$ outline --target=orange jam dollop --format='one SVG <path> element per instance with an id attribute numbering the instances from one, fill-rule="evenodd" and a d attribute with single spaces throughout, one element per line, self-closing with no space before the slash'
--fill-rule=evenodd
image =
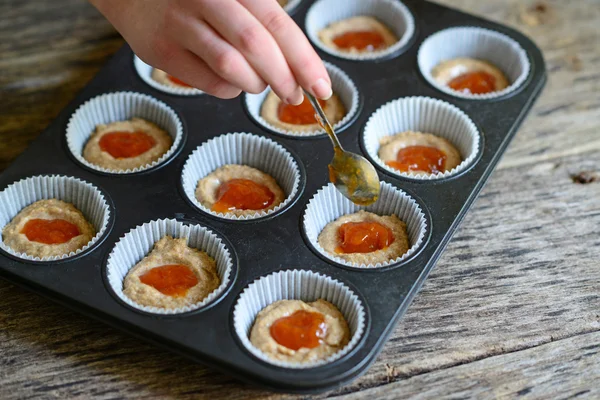
<path id="1" fill-rule="evenodd" d="M 171 75 L 167 74 L 167 79 L 174 84 L 179 86 L 191 88 L 192 86 L 177 78 Z"/>
<path id="2" fill-rule="evenodd" d="M 307 97 L 305 95 L 303 102 L 297 106 L 292 105 L 281 102 L 278 109 L 278 117 L 281 122 L 297 125 L 307 125 L 316 123 L 317 121 L 315 117 L 315 111 Z M 324 110 L 326 107 L 326 102 L 322 100 L 318 100 L 320 105 Z"/>
<path id="3" fill-rule="evenodd" d="M 299 310 L 288 316 L 278 319 L 270 326 L 270 333 L 273 339 L 279 344 L 285 347 L 293 350 L 297 350 L 301 348 L 314 348 L 319 346 L 326 333 L 326 326 L 324 314 L 303 310 Z"/>
<path id="4" fill-rule="evenodd" d="M 145 284 L 153 287 L 160 292 L 168 296 L 177 297 L 184 297 L 190 288 L 194 287 L 198 283 L 198 279 L 190 267 L 178 264 L 166 265 L 153 268 L 139 277 L 140 281 Z"/>
<path id="5" fill-rule="evenodd" d="M 108 133 L 102 136 L 99 142 L 99 145 L 102 151 L 109 153 L 113 157 L 119 159 L 136 157 L 150 150 L 156 143 L 155 139 L 146 133 L 139 131 L 133 132 L 117 131 Z"/>
<path id="6" fill-rule="evenodd" d="M 446 154 L 442 151 L 436 148 L 427 146 L 409 146 L 398 150 L 396 161 L 390 161 L 386 162 L 387 165 L 402 172 L 419 171 L 424 171 L 430 173 L 434 173 L 443 172 L 445 169 Z"/>
<path id="7" fill-rule="evenodd" d="M 338 229 L 338 233 L 340 244 L 336 251 L 338 253 L 368 253 L 387 248 L 395 241 L 391 229 L 377 222 L 347 222 Z"/>
<path id="8" fill-rule="evenodd" d="M 333 41 L 337 47 L 344 49 L 349 49 L 354 48 L 360 51 L 364 50 L 367 51 L 372 51 L 377 50 L 384 46 L 385 42 L 383 35 L 376 31 L 351 31 L 339 35 L 334 38 Z"/>
<path id="9" fill-rule="evenodd" d="M 216 212 L 225 212 L 237 209 L 240 210 L 259 210 L 268 207 L 273 203 L 275 196 L 267 186 L 260 184 L 248 179 L 232 179 L 220 185 L 217 191 L 217 202 L 213 205 L 212 210 Z"/>
<path id="10" fill-rule="evenodd" d="M 21 231 L 22 234 L 25 234 L 29 241 L 37 242 L 45 244 L 62 244 L 68 242 L 73 238 L 80 235 L 80 230 L 76 225 L 63 219 L 54 219 L 50 220 L 46 219 L 30 219 L 24 226 Z"/>
<path id="11" fill-rule="evenodd" d="M 449 82 L 448 86 L 452 89 L 460 92 L 474 94 L 483 94 L 493 92 L 495 91 L 495 84 L 496 80 L 494 76 L 484 71 L 477 71 L 475 72 L 470 72 L 460 75 Z"/>

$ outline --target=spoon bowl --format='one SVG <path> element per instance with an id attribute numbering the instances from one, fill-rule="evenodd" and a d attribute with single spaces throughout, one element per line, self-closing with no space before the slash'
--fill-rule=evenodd
<path id="1" fill-rule="evenodd" d="M 343 149 L 332 127 L 318 101 L 310 93 L 306 92 L 306 95 L 315 109 L 317 120 L 330 137 L 334 147 L 334 156 L 332 161 L 329 165 L 329 179 L 343 195 L 355 204 L 365 206 L 375 203 L 379 197 L 380 189 L 380 183 L 378 175 L 372 164 L 365 158 L 357 154 L 346 151 Z"/>

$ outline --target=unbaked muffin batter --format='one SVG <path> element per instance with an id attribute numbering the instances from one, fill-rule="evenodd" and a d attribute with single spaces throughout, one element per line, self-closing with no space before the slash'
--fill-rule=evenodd
<path id="1" fill-rule="evenodd" d="M 268 306 L 259 312 L 251 329 L 250 338 L 251 343 L 271 359 L 281 361 L 299 363 L 313 362 L 327 358 L 344 348 L 350 340 L 350 332 L 346 321 L 340 311 L 334 305 L 327 301 L 320 299 L 314 302 L 308 303 L 298 300 L 280 300 Z"/>
<path id="2" fill-rule="evenodd" d="M 153 123 L 139 118 L 132 118 L 131 120 L 114 122 L 106 125 L 98 125 L 85 146 L 83 152 L 83 156 L 89 163 L 111 170 L 121 171 L 129 170 L 148 165 L 158 160 L 169 150 L 173 143 L 172 137 L 166 132 Z"/>
<path id="3" fill-rule="evenodd" d="M 67 255 L 80 249 L 86 245 L 92 240 L 96 233 L 94 228 L 74 205 L 57 199 L 49 199 L 35 202 L 20 211 L 3 230 L 3 242 L 12 249 L 17 252 L 40 258 Z"/>

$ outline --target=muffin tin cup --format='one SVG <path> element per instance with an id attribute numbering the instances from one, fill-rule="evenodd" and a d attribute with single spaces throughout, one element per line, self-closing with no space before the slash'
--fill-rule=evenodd
<path id="1" fill-rule="evenodd" d="M 363 134 L 364 147 L 367 154 L 378 166 L 393 175 L 418 180 L 433 180 L 445 178 L 461 173 L 473 164 L 479 153 L 482 139 L 481 135 L 473 121 L 462 111 L 455 106 L 443 101 L 426 97 L 407 97 L 394 100 L 382 106 L 372 114 L 365 126 Z M 407 131 L 411 131 L 434 134 L 449 141 L 459 152 L 463 161 L 457 166 L 451 170 L 434 174 L 402 172 L 390 167 L 379 157 L 380 141 L 383 137 L 395 135 Z"/>
<path id="2" fill-rule="evenodd" d="M 187 160 L 182 171 L 182 187 L 185 195 L 192 204 L 200 210 L 216 217 L 228 220 L 252 220 L 266 217 L 287 207 L 298 196 L 302 179 L 300 169 L 294 157 L 281 145 L 267 138 L 247 133 L 229 133 L 209 140 L 194 150 Z M 218 168 L 230 164 L 244 165 L 255 168 L 273 177 L 286 195 L 282 203 L 268 211 L 257 210 L 256 214 L 241 216 L 237 216 L 231 213 L 217 213 L 201 204 L 197 199 L 195 193 L 199 180 L 205 177 Z"/>
<path id="3" fill-rule="evenodd" d="M 388 58 L 398 52 L 410 42 L 415 32 L 415 21 L 411 12 L 404 4 L 397 0 L 373 0 L 369 1 L 359 0 L 321 0 L 313 4 L 307 13 L 305 27 L 308 37 L 321 50 L 335 56 L 346 59 L 360 61 L 365 61 Z M 352 53 L 342 52 L 327 46 L 321 41 L 318 34 L 322 30 L 333 23 L 356 16 L 370 16 L 376 18 L 390 29 L 399 40 L 391 46 L 383 50 L 366 53 Z"/>
<path id="4" fill-rule="evenodd" d="M 430 36 L 422 43 L 417 56 L 418 66 L 422 74 L 429 83 L 437 89 L 443 92 L 456 97 L 475 100 L 488 100 L 507 95 L 522 87 L 530 73 L 531 66 L 528 55 L 518 42 L 499 32 L 477 27 L 456 27 L 440 31 Z M 510 83 L 508 87 L 500 91 L 483 94 L 472 94 L 456 91 L 436 81 L 430 72 L 441 62 L 464 57 L 486 61 L 494 65 L 502 71 Z"/>
<path id="5" fill-rule="evenodd" d="M 284 270 L 259 278 L 252 283 L 241 293 L 233 311 L 233 325 L 235 332 L 245 349 L 261 360 L 274 365 L 285 368 L 303 369 L 316 367 L 328 364 L 343 357 L 355 348 L 365 333 L 367 322 L 367 312 L 359 298 L 351 289 L 344 284 L 330 277 L 308 270 Z M 279 300 L 301 300 L 305 302 L 310 302 L 320 299 L 328 301 L 337 307 L 344 317 L 347 323 L 351 334 L 351 338 L 348 344 L 338 352 L 325 359 L 313 362 L 303 363 L 297 363 L 275 360 L 270 358 L 251 343 L 249 337 L 253 325 L 258 313 L 267 306 Z"/>
<path id="6" fill-rule="evenodd" d="M 417 253 L 424 243 L 428 233 L 428 224 L 424 213 L 419 205 L 412 197 L 388 183 L 381 182 L 380 199 L 375 203 L 367 207 L 358 206 L 343 196 L 331 183 L 319 190 L 308 203 L 302 221 L 303 227 L 308 240 L 315 250 L 328 260 L 342 266 L 358 268 L 378 268 L 391 266 L 407 260 Z M 367 265 L 349 262 L 325 251 L 318 242 L 318 236 L 327 224 L 345 215 L 354 213 L 363 210 L 382 216 L 395 214 L 400 220 L 406 223 L 407 232 L 410 246 L 408 251 L 401 256 L 387 262 Z"/>
<path id="7" fill-rule="evenodd" d="M 177 113 L 166 104 L 148 95 L 132 92 L 113 92 L 92 98 L 80 106 L 71 117 L 67 126 L 66 137 L 68 149 L 76 160 L 88 168 L 99 172 L 113 174 L 129 174 L 144 171 L 157 166 L 165 162 L 174 155 L 181 144 L 183 139 L 183 125 Z M 160 128 L 166 131 L 172 138 L 173 142 L 169 150 L 156 161 L 137 168 L 124 170 L 113 170 L 96 165 L 86 160 L 83 156 L 84 147 L 98 125 L 128 120 L 135 117 L 140 118 L 156 124 Z"/>
<path id="8" fill-rule="evenodd" d="M 150 86 L 160 91 L 170 94 L 180 96 L 197 96 L 203 94 L 204 92 L 196 88 L 178 87 L 171 86 L 160 83 L 152 78 L 153 67 L 147 64 L 136 55 L 134 55 L 134 66 L 137 73 L 144 82 Z"/>
<path id="9" fill-rule="evenodd" d="M 332 81 L 333 92 L 339 97 L 347 112 L 345 116 L 338 122 L 334 125 L 334 129 L 338 131 L 344 128 L 356 117 L 360 103 L 360 97 L 359 92 L 355 84 L 349 76 L 338 67 L 328 62 L 324 62 L 326 68 Z M 253 120 L 263 127 L 271 131 L 290 137 L 312 137 L 326 134 L 322 128 L 314 131 L 290 131 L 274 126 L 261 117 L 262 106 L 271 89 L 268 88 L 260 94 L 245 94 L 245 105 L 248 112 Z"/>
<path id="10" fill-rule="evenodd" d="M 161 219 L 152 221 L 136 227 L 128 232 L 118 240 L 108 257 L 106 265 L 106 277 L 109 285 L 116 296 L 126 304 L 138 310 L 149 313 L 165 315 L 178 314 L 197 310 L 215 302 L 226 290 L 234 276 L 233 271 L 234 265 L 230 250 L 219 236 L 207 228 L 200 225 L 188 224 L 172 219 Z M 123 282 L 129 271 L 138 263 L 151 252 L 156 242 L 167 235 L 176 238 L 186 238 L 188 246 L 204 251 L 216 261 L 217 272 L 221 280 L 220 285 L 203 300 L 195 304 L 173 309 L 146 306 L 139 304 L 132 300 L 123 293 Z"/>
<path id="11" fill-rule="evenodd" d="M 98 188 L 91 184 L 74 177 L 53 175 L 49 176 L 36 176 L 23 179 L 10 185 L 0 193 L 0 233 L 22 209 L 37 201 L 49 199 L 58 199 L 73 204 L 94 227 L 97 233 L 86 245 L 74 252 L 60 256 L 42 257 L 36 257 L 15 251 L 7 245 L 0 238 L 0 249 L 13 256 L 27 261 L 54 262 L 67 259 L 77 255 L 93 246 L 105 233 L 109 225 L 111 211 L 108 203 L 104 195 Z"/>

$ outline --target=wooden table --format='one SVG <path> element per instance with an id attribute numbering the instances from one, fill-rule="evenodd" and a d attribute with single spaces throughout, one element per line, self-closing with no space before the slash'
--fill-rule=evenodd
<path id="1" fill-rule="evenodd" d="M 545 52 L 550 78 L 547 88 L 422 290 L 373 367 L 360 380 L 322 397 L 375 398 L 397 399 L 416 395 L 423 398 L 504 397 L 562 398 L 571 397 L 600 398 L 600 182 L 586 184 L 574 183 L 571 175 L 600 169 L 600 0 L 538 2 L 510 0 L 445 0 L 441 2 L 511 25 L 531 36 Z M 91 398 L 156 397 L 230 399 L 280 398 L 145 344 L 9 284 L 0 281 L 0 398 Z M 123 42 L 107 22 L 83 0 L 4 0 L 0 5 L 0 169 L 7 166 L 34 139 Z"/>

